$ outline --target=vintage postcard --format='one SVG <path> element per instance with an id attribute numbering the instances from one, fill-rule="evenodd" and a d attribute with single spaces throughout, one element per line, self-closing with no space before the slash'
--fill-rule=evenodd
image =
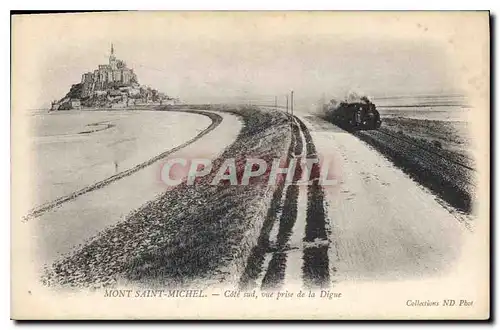
<path id="1" fill-rule="evenodd" d="M 278 319 L 349 320 L 488 319 L 490 315 L 490 12 L 338 12 L 330 11 L 194 12 L 134 12 L 22 14 L 11 15 L 12 105 L 11 318 L 16 319 Z"/>

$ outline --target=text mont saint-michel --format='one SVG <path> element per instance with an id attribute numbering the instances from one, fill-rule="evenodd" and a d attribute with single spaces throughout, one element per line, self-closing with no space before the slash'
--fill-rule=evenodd
<path id="1" fill-rule="evenodd" d="M 192 290 L 188 289 L 182 290 L 177 289 L 175 290 L 151 289 L 143 290 L 121 289 L 106 289 L 103 297 L 118 298 L 203 298 L 208 296 L 201 290 Z"/>

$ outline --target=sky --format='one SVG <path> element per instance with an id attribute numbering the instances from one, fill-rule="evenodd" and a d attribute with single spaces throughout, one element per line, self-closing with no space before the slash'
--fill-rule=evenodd
<path id="1" fill-rule="evenodd" d="M 276 95 L 280 104 L 284 104 L 286 94 L 294 90 L 296 103 L 308 104 L 316 102 L 321 98 L 341 98 L 352 91 L 373 97 L 382 96 L 460 93 L 462 87 L 458 82 L 465 72 L 470 75 L 469 80 L 481 72 L 469 72 L 468 57 L 463 55 L 463 46 L 472 47 L 470 56 L 486 56 L 480 39 L 475 49 L 470 37 L 475 31 L 469 31 L 461 24 L 464 17 L 457 14 L 449 16 L 394 13 L 356 13 L 308 12 L 206 13 L 188 12 L 166 13 L 130 13 L 33 15 L 13 18 L 12 56 L 13 83 L 18 82 L 28 93 L 23 97 L 22 106 L 32 108 L 43 107 L 64 96 L 71 85 L 80 82 L 82 73 L 94 70 L 98 65 L 107 63 L 111 43 L 115 44 L 115 55 L 126 62 L 138 74 L 139 82 L 187 102 L 225 102 L 236 101 L 273 102 Z M 473 28 L 482 29 L 481 21 L 471 13 L 467 23 L 477 21 Z"/>

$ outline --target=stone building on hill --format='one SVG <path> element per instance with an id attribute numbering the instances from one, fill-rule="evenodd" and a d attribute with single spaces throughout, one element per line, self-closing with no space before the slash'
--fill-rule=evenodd
<path id="1" fill-rule="evenodd" d="M 125 62 L 116 58 L 113 44 L 111 44 L 109 59 L 108 64 L 101 64 L 92 72 L 82 73 L 81 82 L 71 86 L 70 90 L 61 100 L 52 102 L 51 110 L 66 110 L 88 108 L 124 108 L 131 106 L 150 104 L 157 104 L 162 105 L 172 99 L 164 93 L 160 93 L 156 90 L 148 86 L 141 86 L 133 69 L 127 67 Z"/>
<path id="2" fill-rule="evenodd" d="M 109 64 L 105 64 L 99 65 L 97 69 L 92 72 L 83 73 L 81 82 L 82 86 L 82 97 L 85 98 L 100 93 L 94 93 L 97 91 L 103 91 L 111 88 L 132 86 L 136 85 L 138 87 L 137 77 L 133 70 L 133 69 L 128 68 L 125 62 L 116 58 L 114 52 L 114 48 L 112 43 L 109 59 Z"/>

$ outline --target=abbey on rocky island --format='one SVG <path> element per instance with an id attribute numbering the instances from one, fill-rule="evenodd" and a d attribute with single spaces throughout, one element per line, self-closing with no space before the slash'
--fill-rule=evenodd
<path id="1" fill-rule="evenodd" d="M 51 110 L 62 110 L 79 109 L 85 107 L 123 108 L 134 105 L 155 103 L 164 104 L 174 104 L 178 102 L 178 99 L 174 99 L 147 86 L 141 86 L 133 69 L 127 67 L 126 63 L 115 56 L 115 51 L 112 43 L 111 46 L 108 64 L 101 64 L 92 72 L 83 73 L 80 83 L 72 85 L 70 91 L 61 100 L 52 102 Z"/>
<path id="2" fill-rule="evenodd" d="M 97 69 L 92 72 L 83 73 L 81 82 L 82 84 L 82 97 L 88 97 L 99 91 L 103 91 L 115 87 L 120 87 L 133 86 L 138 88 L 139 86 L 136 75 L 132 69 L 128 68 L 125 62 L 116 58 L 113 44 L 111 44 L 111 49 L 109 59 L 109 64 L 105 64 L 99 65 Z"/>

